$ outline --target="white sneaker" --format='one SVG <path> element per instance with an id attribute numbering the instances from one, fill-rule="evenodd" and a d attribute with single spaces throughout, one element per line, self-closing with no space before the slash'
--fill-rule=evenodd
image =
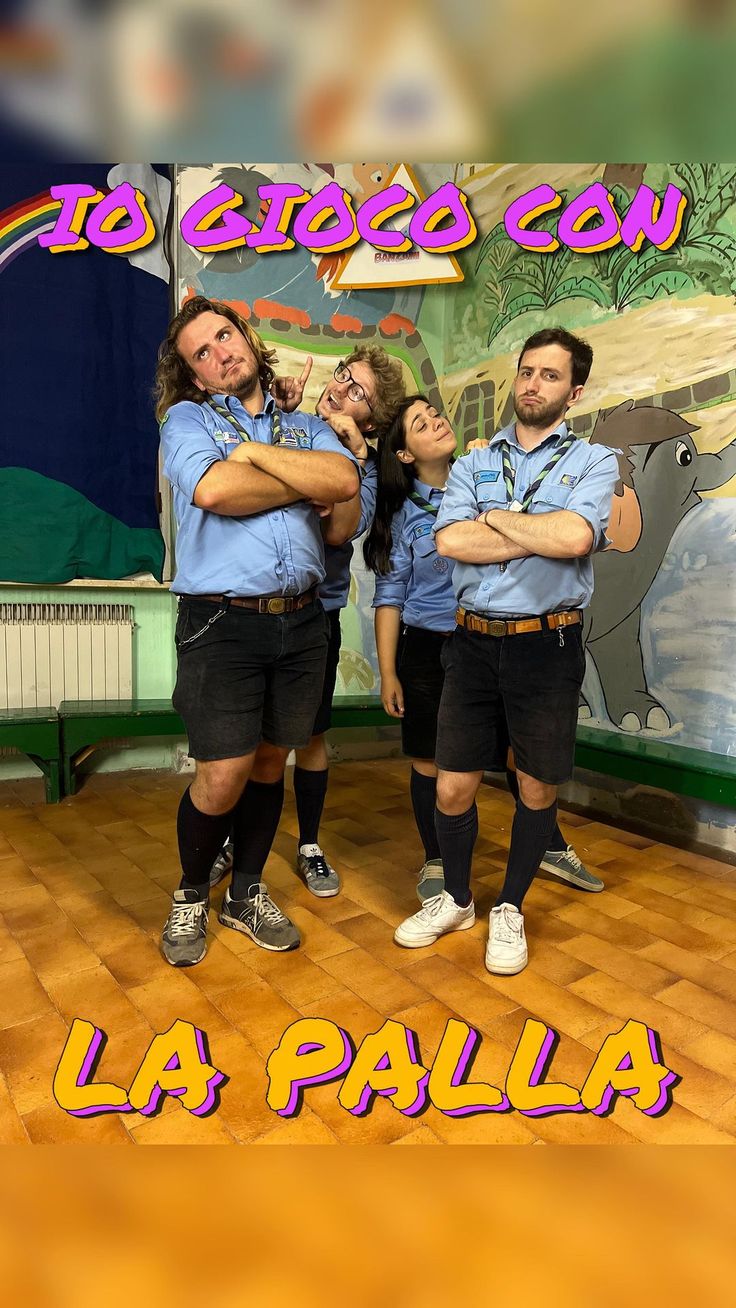
<path id="1" fill-rule="evenodd" d="M 439 894 L 426 900 L 422 908 L 416 913 L 403 921 L 395 931 L 394 940 L 399 945 L 411 948 L 432 945 L 441 935 L 453 931 L 470 929 L 475 924 L 475 914 L 473 901 L 466 907 L 459 907 L 449 893 L 444 890 Z"/>
<path id="2" fill-rule="evenodd" d="M 493 908 L 489 916 L 489 936 L 485 958 L 485 964 L 488 971 L 495 974 L 513 975 L 523 970 L 527 964 L 528 954 L 525 936 L 523 915 L 512 905 L 505 903 Z"/>

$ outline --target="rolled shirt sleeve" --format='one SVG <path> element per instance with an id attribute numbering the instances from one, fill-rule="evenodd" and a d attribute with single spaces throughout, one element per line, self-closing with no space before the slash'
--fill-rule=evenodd
<path id="1" fill-rule="evenodd" d="M 357 538 L 370 528 L 374 519 L 376 506 L 378 482 L 378 468 L 377 461 L 371 452 L 362 478 L 360 490 L 360 506 L 361 510 L 359 523 L 353 538 Z"/>
<path id="2" fill-rule="evenodd" d="M 403 610 L 412 573 L 413 563 L 411 552 L 402 530 L 405 511 L 405 506 L 395 514 L 392 523 L 392 547 L 390 557 L 391 570 L 385 575 L 377 575 L 372 608 L 391 606 Z"/>
<path id="3" fill-rule="evenodd" d="M 348 459 L 359 473 L 359 465 L 355 456 L 343 445 L 327 423 L 315 415 L 296 414 L 290 416 L 309 419 L 309 433 L 312 450 L 333 453 L 339 453 Z"/>
<path id="4" fill-rule="evenodd" d="M 587 521 L 594 535 L 593 553 L 603 550 L 611 543 L 605 533 L 609 520 L 614 489 L 620 474 L 616 453 L 607 447 L 599 447 L 599 456 L 592 460 L 583 475 L 579 477 L 571 491 L 565 506 L 567 510 L 577 513 Z M 594 445 L 588 449 L 598 452 Z"/>
<path id="5" fill-rule="evenodd" d="M 201 406 L 193 402 L 183 401 L 172 407 L 163 422 L 161 432 L 164 474 L 174 487 L 180 490 L 189 503 L 193 503 L 196 489 L 203 476 L 214 463 L 223 460 L 224 456 L 207 426 Z"/>
<path id="6" fill-rule="evenodd" d="M 456 521 L 472 521 L 478 516 L 478 512 L 473 475 L 476 462 L 475 452 L 457 459 L 451 470 L 440 509 L 433 526 L 434 534 Z"/>

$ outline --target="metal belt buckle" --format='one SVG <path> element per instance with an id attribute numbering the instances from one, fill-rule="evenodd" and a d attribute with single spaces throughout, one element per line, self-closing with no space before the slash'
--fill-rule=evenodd
<path id="1" fill-rule="evenodd" d="M 276 597 L 268 599 L 265 611 L 269 614 L 283 614 L 286 610 L 286 597 Z"/>
<path id="2" fill-rule="evenodd" d="M 495 637 L 503 636 L 506 634 L 507 624 L 504 620 L 491 620 L 488 625 L 488 634 Z"/>

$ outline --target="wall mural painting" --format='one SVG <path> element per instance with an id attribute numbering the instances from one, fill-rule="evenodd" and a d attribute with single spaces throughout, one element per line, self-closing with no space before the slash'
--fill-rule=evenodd
<path id="1" fill-rule="evenodd" d="M 611 512 L 610 547 L 595 559 L 596 591 L 585 625 L 587 668 L 579 717 L 588 723 L 726 753 L 736 749 L 736 693 L 730 668 L 736 620 L 736 165 L 671 164 L 524 165 L 414 166 L 427 190 L 451 176 L 468 196 L 480 234 L 459 257 L 465 280 L 459 285 L 348 291 L 333 286 L 341 256 L 318 257 L 298 248 L 273 260 L 245 248 L 205 256 L 178 244 L 179 298 L 200 292 L 232 301 L 278 349 L 284 371 L 293 372 L 308 353 L 316 358 L 306 402 L 313 404 L 339 358 L 361 341 L 376 340 L 402 361 L 408 382 L 447 409 L 464 444 L 504 426 L 513 416 L 511 388 L 519 347 L 535 329 L 558 323 L 588 338 L 595 352 L 593 373 L 570 423 L 579 437 L 612 445 L 619 451 L 620 477 Z M 503 215 L 512 201 L 544 183 L 555 187 L 565 204 L 596 182 L 602 182 L 622 216 L 642 183 L 661 195 L 671 183 L 688 197 L 681 233 L 668 250 L 646 245 L 636 251 L 621 243 L 584 255 L 562 244 L 550 254 L 524 250 L 507 235 Z M 247 213 L 258 214 L 257 186 L 274 181 L 293 181 L 314 192 L 335 178 L 360 202 L 385 185 L 393 165 L 229 165 L 179 169 L 179 208 L 223 180 L 245 196 Z M 356 550 L 337 689 L 349 693 L 374 692 L 377 682 L 371 604 L 373 580 Z M 539 217 L 534 229 L 553 232 L 559 211 Z"/>
<path id="2" fill-rule="evenodd" d="M 379 343 L 402 362 L 408 388 L 423 390 L 437 406 L 444 403 L 437 378 L 441 360 L 431 358 L 419 327 L 426 288 L 419 286 L 354 291 L 338 290 L 333 284 L 343 258 L 339 255 L 313 255 L 299 246 L 274 256 L 260 255 L 246 246 L 209 255 L 198 252 L 179 240 L 177 254 L 180 301 L 196 293 L 228 300 L 276 350 L 284 373 L 300 372 L 307 354 L 313 355 L 314 364 L 305 398 L 305 408 L 315 403 L 339 360 L 361 343 Z M 178 168 L 177 189 L 180 214 L 196 198 L 224 182 L 244 197 L 244 210 L 260 225 L 258 187 L 273 182 L 295 182 L 314 194 L 335 179 L 360 203 L 386 186 L 394 164 L 246 164 L 240 163 Z M 366 694 L 377 691 L 378 668 L 373 635 L 373 576 L 363 566 L 360 540 L 354 554 L 348 605 L 341 617 L 343 636 L 336 693 Z M 430 180 L 419 165 L 417 169 L 427 192 L 452 176 L 452 168 L 432 167 Z M 428 287 L 429 296 L 442 288 Z"/>

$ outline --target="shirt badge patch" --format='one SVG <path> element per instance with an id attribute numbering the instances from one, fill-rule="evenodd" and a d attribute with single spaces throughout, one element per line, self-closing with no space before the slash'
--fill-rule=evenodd
<path id="1" fill-rule="evenodd" d="M 566 486 L 573 487 L 576 483 L 578 479 L 577 475 L 564 474 L 560 479 L 561 484 Z"/>
<path id="2" fill-rule="evenodd" d="M 500 475 L 499 471 L 486 470 L 475 472 L 473 476 L 475 484 L 488 483 L 494 483 L 498 481 Z"/>
<path id="3" fill-rule="evenodd" d="M 430 534 L 432 529 L 430 524 L 420 524 L 413 529 L 412 538 L 415 540 Z"/>
<path id="4" fill-rule="evenodd" d="M 440 574 L 446 574 L 450 568 L 448 562 L 444 557 L 438 556 L 433 560 L 433 570 Z"/>
<path id="5" fill-rule="evenodd" d="M 214 438 L 226 444 L 238 444 L 240 440 L 239 435 L 231 429 L 226 430 L 216 429 L 214 433 Z"/>

